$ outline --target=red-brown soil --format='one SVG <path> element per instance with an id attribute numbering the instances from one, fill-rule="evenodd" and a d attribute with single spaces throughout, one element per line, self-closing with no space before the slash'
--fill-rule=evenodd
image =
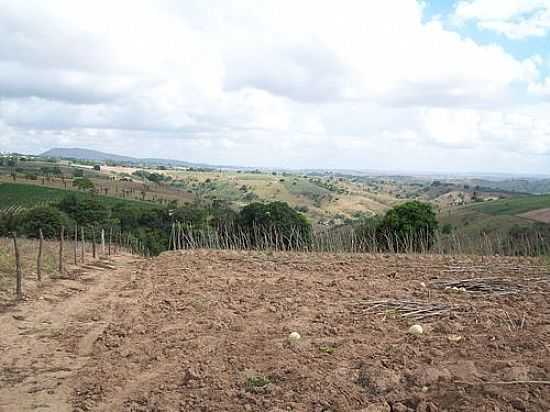
<path id="1" fill-rule="evenodd" d="M 344 255 L 211 251 L 168 253 L 150 260 L 122 261 L 117 271 L 93 273 L 85 291 L 49 306 L 42 300 L 21 305 L 22 320 L 13 319 L 14 312 L 0 314 L 0 322 L 10 324 L 9 336 L 0 336 L 0 410 L 156 411 L 549 411 L 550 403 L 550 269 L 537 260 L 496 257 L 487 258 L 375 255 Z M 369 314 L 364 301 L 391 299 L 450 304 L 452 312 L 419 321 L 426 333 L 417 337 L 406 333 L 413 322 L 391 311 Z M 516 293 L 505 295 L 436 289 L 432 281 L 489 277 L 510 278 Z M 289 342 L 288 335 L 294 330 L 303 337 L 297 342 Z M 17 329 L 18 323 L 30 322 L 36 329 Z M 53 324 L 36 323 L 42 318 L 54 319 Z"/>
<path id="2" fill-rule="evenodd" d="M 544 209 L 539 209 L 535 210 L 519 215 L 520 217 L 524 217 L 528 219 L 537 221 L 545 223 L 550 223 L 550 208 L 546 208 Z"/>

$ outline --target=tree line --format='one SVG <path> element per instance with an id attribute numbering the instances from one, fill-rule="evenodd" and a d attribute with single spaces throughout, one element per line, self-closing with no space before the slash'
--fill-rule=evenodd
<path id="1" fill-rule="evenodd" d="M 0 214 L 0 236 L 6 236 L 15 231 L 21 235 L 32 238 L 38 237 L 41 232 L 46 239 L 58 238 L 62 226 L 69 233 L 77 227 L 85 228 L 90 237 L 98 236 L 102 231 L 130 237 L 140 244 L 146 255 L 157 255 L 165 250 L 190 247 L 218 247 L 267 248 L 303 250 L 313 250 L 318 239 L 306 217 L 282 201 L 267 203 L 254 202 L 237 211 L 224 202 L 215 201 L 208 205 L 190 204 L 180 207 L 173 203 L 167 206 L 149 207 L 122 201 L 108 206 L 92 195 L 87 198 L 70 194 L 58 203 L 33 208 L 22 213 L 10 213 Z M 414 201 L 403 204 L 392 209 L 383 217 L 367 219 L 353 229 L 354 241 L 364 243 L 374 239 L 377 250 L 406 251 L 428 251 L 434 243 L 438 224 L 434 210 L 429 204 Z"/>

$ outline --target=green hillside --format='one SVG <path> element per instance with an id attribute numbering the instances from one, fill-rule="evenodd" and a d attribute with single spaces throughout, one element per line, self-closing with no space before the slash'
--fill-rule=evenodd
<path id="1" fill-rule="evenodd" d="M 550 195 L 536 195 L 532 196 L 524 196 L 506 199 L 505 199 L 473 204 L 465 208 L 470 209 L 483 213 L 494 215 L 515 215 L 528 212 L 534 210 L 550 207 Z"/>
<path id="2" fill-rule="evenodd" d="M 510 230 L 514 225 L 527 226 L 534 224 L 535 222 L 519 215 L 534 210 L 550 207 L 550 195 L 533 195 L 476 203 L 460 207 L 445 210 L 440 213 L 439 219 L 442 224 L 450 224 L 465 231 L 473 234 L 483 232 L 505 232 Z"/>
<path id="3" fill-rule="evenodd" d="M 0 183 L 0 209 L 12 207 L 17 207 L 28 208 L 58 202 L 68 195 L 72 194 L 80 198 L 88 198 L 93 195 L 85 192 L 67 191 L 62 189 L 58 189 L 33 185 L 14 183 Z M 144 207 L 157 207 L 151 203 L 123 199 L 105 196 L 97 196 L 98 200 L 108 206 L 111 206 L 122 203 L 130 203 Z"/>

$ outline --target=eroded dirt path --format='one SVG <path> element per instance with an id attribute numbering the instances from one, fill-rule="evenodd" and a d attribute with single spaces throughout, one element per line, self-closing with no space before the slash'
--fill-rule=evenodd
<path id="1" fill-rule="evenodd" d="M 116 256 L 111 263 L 98 261 L 77 269 L 76 279 L 59 279 L 46 281 L 38 299 L 22 303 L 0 314 L 0 412 L 25 411 L 72 411 L 73 377 L 89 359 L 94 343 L 111 321 L 113 312 L 121 306 L 130 306 L 136 292 L 131 287 L 142 261 L 130 256 Z"/>

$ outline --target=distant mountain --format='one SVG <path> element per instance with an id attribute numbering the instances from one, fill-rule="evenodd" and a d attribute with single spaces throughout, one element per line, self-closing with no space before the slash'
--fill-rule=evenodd
<path id="1" fill-rule="evenodd" d="M 133 165 L 156 166 L 162 165 L 167 166 L 204 168 L 227 169 L 250 169 L 245 167 L 214 165 L 195 163 L 177 160 L 150 158 L 138 158 L 102 152 L 94 150 L 78 148 L 52 148 L 39 156 L 46 157 L 81 160 L 103 162 L 113 162 Z"/>
<path id="2" fill-rule="evenodd" d="M 139 162 L 139 159 L 131 157 L 112 154 L 93 150 L 77 148 L 53 148 L 41 154 L 42 157 L 62 158 L 83 160 L 104 162 L 105 161 L 112 161 L 130 163 L 135 163 Z"/>

